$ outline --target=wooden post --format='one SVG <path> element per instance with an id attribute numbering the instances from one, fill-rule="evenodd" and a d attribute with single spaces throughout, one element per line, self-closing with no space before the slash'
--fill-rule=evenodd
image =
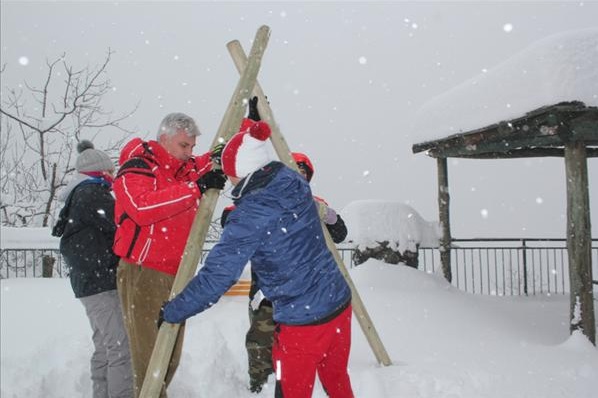
<path id="1" fill-rule="evenodd" d="M 328 249 L 332 253 L 339 268 L 350 288 L 352 293 L 352 303 L 353 311 L 379 363 L 389 367 L 392 363 L 355 286 L 326 227 L 322 226 Z M 252 94 L 258 96 L 258 110 L 262 118 L 270 124 L 272 132 L 271 141 L 281 161 L 294 170 L 299 171 L 296 163 L 292 157 L 290 150 L 274 119 L 272 111 L 258 81 L 256 83 Z M 244 71 L 247 61 L 243 48 L 238 41 L 232 41 L 227 46 L 235 64 L 240 73 Z"/>
<path id="2" fill-rule="evenodd" d="M 584 142 L 573 142 L 565 144 L 565 155 L 567 198 L 567 241 L 570 284 L 570 332 L 581 329 L 584 335 L 595 345 L 596 341 L 596 332 L 592 279 L 591 237 L 588 180 L 586 150 Z"/>
<path id="3" fill-rule="evenodd" d="M 270 29 L 266 26 L 262 26 L 257 31 L 250 54 L 247 68 L 241 76 L 230 101 L 216 136 L 213 141 L 212 147 L 221 142 L 227 141 L 238 131 L 245 112 L 247 100 L 252 91 L 256 81 L 262 58 L 269 39 Z M 219 194 L 217 189 L 209 189 L 202 197 L 199 208 L 194 219 L 184 251 L 180 266 L 174 281 L 170 295 L 171 299 L 181 292 L 196 272 L 203 246 Z M 153 398 L 160 396 L 168 366 L 177 337 L 180 325 L 163 322 L 158 334 L 146 373 L 140 396 L 142 398 Z"/>
<path id="4" fill-rule="evenodd" d="M 56 258 L 51 255 L 42 255 L 42 277 L 45 278 L 52 278 L 53 276 L 53 269 L 56 259 Z"/>
<path id="5" fill-rule="evenodd" d="M 452 282 L 451 259 L 451 251 L 452 241 L 450 225 L 450 201 L 448 177 L 447 157 L 437 158 L 438 191 L 439 220 L 441 224 L 442 232 L 442 236 L 440 240 L 440 245 L 439 249 L 442 268 L 445 279 L 449 282 Z"/>

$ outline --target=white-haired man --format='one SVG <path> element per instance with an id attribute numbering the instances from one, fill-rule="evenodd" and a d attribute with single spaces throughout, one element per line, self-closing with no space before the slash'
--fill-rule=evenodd
<path id="1" fill-rule="evenodd" d="M 157 135 L 157 140 L 144 141 L 137 137 L 127 143 L 121 153 L 119 162 L 121 166 L 114 183 L 114 192 L 116 197 L 115 216 L 117 227 L 113 251 L 121 258 L 117 273 L 118 288 L 130 344 L 136 396 L 140 393 L 157 334 L 157 314 L 163 302 L 168 298 L 199 203 L 204 192 L 210 188 L 223 189 L 226 179 L 220 171 L 212 170 L 211 157 L 219 156 L 218 149 L 199 156 L 193 156 L 192 152 L 200 133 L 193 119 L 182 113 L 171 113 L 162 120 Z M 173 355 L 167 371 L 162 396 L 166 396 L 166 389 L 179 363 L 184 331 L 181 327 Z"/>

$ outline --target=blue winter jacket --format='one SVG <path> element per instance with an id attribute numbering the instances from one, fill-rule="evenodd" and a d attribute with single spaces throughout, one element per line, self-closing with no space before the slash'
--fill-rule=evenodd
<path id="1" fill-rule="evenodd" d="M 220 240 L 211 250 L 202 267 L 181 293 L 164 307 L 164 319 L 171 323 L 178 323 L 214 305 L 225 292 L 238 280 L 249 259 L 254 265 L 253 271 L 258 275 L 261 290 L 273 304 L 275 322 L 292 325 L 312 324 L 325 319 L 347 305 L 351 298 L 350 290 L 333 257 L 327 248 L 316 206 L 308 183 L 302 176 L 278 162 L 271 163 L 240 181 L 233 191 L 236 210 L 230 214 Z"/>

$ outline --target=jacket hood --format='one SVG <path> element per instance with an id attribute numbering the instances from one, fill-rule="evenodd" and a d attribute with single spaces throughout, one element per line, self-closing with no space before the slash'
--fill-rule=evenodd
<path id="1" fill-rule="evenodd" d="M 68 184 L 65 188 L 66 189 L 62 190 L 58 196 L 58 200 L 61 202 L 66 202 L 66 200 L 73 189 L 83 181 L 87 179 L 88 179 L 92 178 L 88 176 L 80 173 L 77 173 L 74 177 Z"/>
<path id="2" fill-rule="evenodd" d="M 146 142 L 139 138 L 134 138 L 126 144 L 121 152 L 119 159 L 119 165 L 122 166 L 125 162 L 134 157 L 142 156 L 145 152 L 145 147 L 144 145 Z"/>
<path id="3" fill-rule="evenodd" d="M 277 173 L 284 165 L 284 164 L 278 161 L 273 161 L 271 162 L 240 180 L 236 187 L 233 189 L 231 194 L 234 201 L 241 199 L 242 196 L 248 193 L 259 189 L 269 184 L 270 181 L 275 177 Z"/>
<path id="4" fill-rule="evenodd" d="M 194 163 L 192 162 L 185 162 L 178 159 L 169 154 L 165 148 L 156 141 L 152 140 L 148 141 L 144 141 L 139 138 L 134 138 L 126 144 L 121 152 L 119 159 L 119 165 L 122 165 L 132 158 L 139 157 L 150 159 L 161 166 L 161 167 L 175 171 L 182 169 L 188 163 Z"/>

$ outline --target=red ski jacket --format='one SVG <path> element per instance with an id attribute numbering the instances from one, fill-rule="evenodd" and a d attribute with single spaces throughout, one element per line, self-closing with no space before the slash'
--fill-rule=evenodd
<path id="1" fill-rule="evenodd" d="M 172 275 L 176 274 L 198 205 L 201 194 L 195 181 L 201 176 L 211 169 L 210 153 L 193 158 L 185 162 L 174 158 L 156 141 L 145 142 L 137 138 L 126 144 L 120 156 L 119 162 L 121 166 L 113 185 L 113 191 L 116 197 L 115 208 L 115 220 L 117 227 L 114 245 L 114 252 L 128 263 L 139 264 Z"/>

